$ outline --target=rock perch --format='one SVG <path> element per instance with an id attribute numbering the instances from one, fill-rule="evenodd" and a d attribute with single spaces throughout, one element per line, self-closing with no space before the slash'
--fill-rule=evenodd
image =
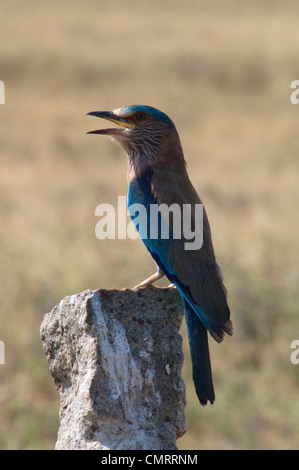
<path id="1" fill-rule="evenodd" d="M 138 450 L 176 450 L 176 439 L 185 433 L 185 386 L 181 376 L 183 360 L 181 337 L 178 333 L 184 313 L 181 299 L 177 289 L 170 287 L 166 288 L 148 287 L 137 290 L 90 290 L 64 298 L 51 312 L 45 315 L 41 328 L 41 336 L 51 372 L 61 400 L 60 421 L 56 449 Z"/>

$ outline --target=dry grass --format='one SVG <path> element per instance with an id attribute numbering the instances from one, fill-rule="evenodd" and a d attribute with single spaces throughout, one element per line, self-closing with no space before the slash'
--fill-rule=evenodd
<path id="1" fill-rule="evenodd" d="M 0 1 L 1 13 L 0 79 L 6 84 L 6 104 L 1 106 L 0 146 L 1 150 L 0 303 L 0 338 L 6 345 L 6 364 L 0 367 L 0 449 L 52 448 L 56 438 L 59 402 L 41 348 L 39 328 L 43 315 L 64 296 L 87 288 L 132 286 L 152 272 L 153 263 L 140 241 L 98 241 L 94 234 L 94 209 L 101 202 L 115 203 L 117 195 L 126 194 L 126 161 L 121 151 L 109 141 L 84 134 L 94 126 L 93 119 L 84 117 L 86 112 L 95 109 L 113 109 L 122 105 L 137 103 L 151 104 L 167 112 L 177 125 L 185 151 L 191 177 L 207 207 L 219 262 L 223 266 L 236 334 L 219 346 L 210 342 L 217 400 L 215 406 L 203 408 L 199 407 L 190 378 L 189 354 L 186 343 L 184 376 L 187 384 L 187 412 L 188 432 L 178 443 L 181 449 L 296 449 L 299 438 L 298 368 L 290 363 L 290 342 L 298 337 L 299 266 L 298 251 L 298 107 L 289 104 L 290 82 L 299 78 L 298 55 L 298 1 L 213 2 L 209 1 L 169 2 L 148 1 L 108 2 L 91 0 L 67 2 Z"/>

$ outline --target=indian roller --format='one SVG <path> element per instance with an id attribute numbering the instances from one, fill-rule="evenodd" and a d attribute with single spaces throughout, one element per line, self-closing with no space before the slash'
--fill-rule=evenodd
<path id="1" fill-rule="evenodd" d="M 202 203 L 189 178 L 180 139 L 174 123 L 166 114 L 150 106 L 132 105 L 111 111 L 94 111 L 86 114 L 108 120 L 119 126 L 114 128 L 91 131 L 90 134 L 108 135 L 123 147 L 128 156 L 128 206 L 131 217 L 146 247 L 152 256 L 157 266 L 157 272 L 136 287 L 149 285 L 165 275 L 180 292 L 184 306 L 191 355 L 193 379 L 197 395 L 201 404 L 205 406 L 209 400 L 212 405 L 215 398 L 212 376 L 207 331 L 219 343 L 223 340 L 224 334 L 232 335 L 232 326 L 227 299 L 227 292 L 223 282 L 222 272 L 216 261 L 208 219 L 204 207 L 202 213 L 202 244 L 198 250 L 186 249 L 184 234 L 180 237 L 174 237 L 172 221 L 169 217 L 169 237 L 163 237 L 159 234 L 155 237 L 150 237 L 150 207 L 154 204 L 159 206 L 164 203 L 169 207 L 175 203 L 181 208 L 188 204 L 191 209 L 191 222 L 195 228 L 195 206 Z M 147 219 L 136 218 L 136 212 L 129 209 L 136 204 L 142 204 L 146 209 Z"/>

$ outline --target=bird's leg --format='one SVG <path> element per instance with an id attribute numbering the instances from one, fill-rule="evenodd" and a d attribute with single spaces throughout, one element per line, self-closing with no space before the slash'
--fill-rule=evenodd
<path id="1" fill-rule="evenodd" d="M 156 272 L 156 273 L 152 275 L 136 286 L 132 289 L 134 290 L 138 288 L 147 286 L 151 285 L 155 282 L 165 276 L 163 272 Z"/>
<path id="2" fill-rule="evenodd" d="M 139 284 L 133 288 L 133 290 L 143 287 L 151 285 L 158 280 L 164 277 L 165 274 L 164 273 L 158 265 L 157 266 L 157 272 L 149 277 Z"/>

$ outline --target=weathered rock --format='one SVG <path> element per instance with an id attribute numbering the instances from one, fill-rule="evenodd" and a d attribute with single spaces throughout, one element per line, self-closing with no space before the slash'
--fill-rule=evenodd
<path id="1" fill-rule="evenodd" d="M 136 291 L 128 290 L 107 290 L 87 291 L 65 298 L 45 316 L 41 328 L 41 336 L 51 372 L 61 399 L 60 424 L 56 449 L 122 449 L 165 450 L 176 449 L 175 440 L 185 433 L 185 387 L 181 375 L 183 361 L 182 340 L 178 332 L 183 316 L 182 302 L 176 288 L 164 288 L 148 287 Z"/>

